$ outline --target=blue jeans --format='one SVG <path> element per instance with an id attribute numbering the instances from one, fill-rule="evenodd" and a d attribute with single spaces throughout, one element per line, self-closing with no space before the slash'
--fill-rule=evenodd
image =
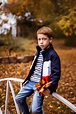
<path id="1" fill-rule="evenodd" d="M 31 111 L 32 113 L 33 114 L 43 114 L 42 105 L 43 105 L 43 101 L 44 97 L 36 91 L 35 92 L 36 88 L 35 86 L 36 82 L 28 81 L 21 89 L 15 98 L 16 101 L 18 105 L 22 112 L 22 114 L 30 114 Z M 34 92 L 32 103 L 30 109 L 30 113 L 26 102 L 26 98 L 33 94 Z"/>

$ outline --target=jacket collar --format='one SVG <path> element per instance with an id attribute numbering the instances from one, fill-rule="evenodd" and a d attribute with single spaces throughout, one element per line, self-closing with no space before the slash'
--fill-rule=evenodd
<path id="1" fill-rule="evenodd" d="M 44 54 L 50 50 L 53 50 L 54 49 L 52 44 L 50 44 L 49 48 L 47 48 L 43 51 L 43 55 Z M 37 51 L 40 52 L 41 50 L 42 49 L 38 46 L 36 46 Z"/>

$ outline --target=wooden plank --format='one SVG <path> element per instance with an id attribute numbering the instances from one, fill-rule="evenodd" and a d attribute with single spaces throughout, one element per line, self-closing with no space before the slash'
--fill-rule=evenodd
<path id="1" fill-rule="evenodd" d="M 9 56 L 5 57 L 0 57 L 0 63 L 8 64 L 13 63 L 22 63 L 20 62 L 26 63 L 33 60 L 34 56 L 26 56 L 14 57 Z"/>

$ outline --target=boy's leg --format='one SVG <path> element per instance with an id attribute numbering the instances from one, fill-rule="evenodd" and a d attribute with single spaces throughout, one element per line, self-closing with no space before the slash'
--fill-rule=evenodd
<path id="1" fill-rule="evenodd" d="M 33 99 L 30 110 L 32 113 L 33 114 L 43 114 L 43 101 L 44 97 L 40 94 L 37 92 L 35 92 L 33 96 Z"/>
<path id="2" fill-rule="evenodd" d="M 22 87 L 20 91 L 15 98 L 15 99 L 23 114 L 29 114 L 29 110 L 26 102 L 26 97 L 30 96 L 33 92 L 33 86 L 34 86 L 32 82 L 31 84 L 30 80 L 27 84 Z"/>

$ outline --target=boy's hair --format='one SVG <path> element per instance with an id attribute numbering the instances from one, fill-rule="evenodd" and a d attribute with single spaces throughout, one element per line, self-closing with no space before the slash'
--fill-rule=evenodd
<path id="1" fill-rule="evenodd" d="M 43 34 L 48 36 L 48 38 L 51 38 L 52 36 L 52 29 L 48 27 L 44 26 L 42 27 L 39 29 L 38 28 L 37 34 Z"/>

